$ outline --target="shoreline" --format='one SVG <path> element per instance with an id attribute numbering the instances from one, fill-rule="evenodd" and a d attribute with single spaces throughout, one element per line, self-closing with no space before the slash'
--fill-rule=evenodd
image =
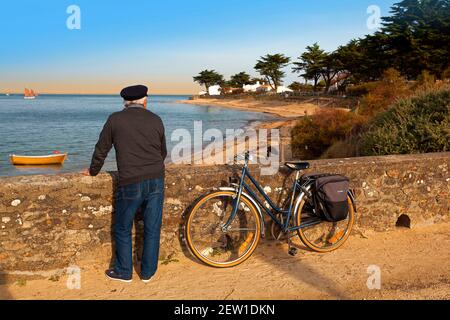
<path id="1" fill-rule="evenodd" d="M 269 114 L 276 117 L 290 119 L 298 118 L 307 115 L 311 115 L 318 111 L 321 107 L 311 102 L 313 101 L 300 103 L 296 102 L 276 101 L 269 100 L 267 101 L 259 101 L 251 98 L 245 99 L 231 99 L 200 98 L 202 99 L 190 100 L 179 100 L 175 103 L 181 104 L 185 104 L 201 106 L 210 106 L 219 107 L 244 111 L 255 112 Z"/>
<path id="2" fill-rule="evenodd" d="M 263 113 L 269 115 L 268 119 L 259 119 L 255 115 L 254 119 L 246 121 L 243 125 L 236 128 L 241 129 L 245 132 L 252 130 L 267 129 L 270 133 L 270 129 L 283 129 L 285 130 L 294 125 L 296 121 L 300 118 L 298 110 L 295 118 L 291 113 L 287 113 L 282 110 L 276 112 L 270 109 L 278 108 L 278 101 L 263 104 L 268 106 L 269 110 L 261 109 L 259 103 L 255 106 L 242 106 L 238 105 L 234 102 L 231 104 L 223 103 L 223 101 L 215 101 L 213 102 L 209 99 L 205 101 L 193 100 L 185 100 L 177 101 L 173 101 L 178 104 L 187 104 L 196 105 L 204 107 L 209 105 L 215 107 L 233 109 L 244 112 L 248 112 Z M 1 175 L 2 177 L 26 175 L 52 174 L 67 173 L 76 173 L 82 169 L 66 170 L 63 168 L 48 170 L 37 168 L 40 170 L 23 170 L 23 172 L 10 172 Z M 202 163 L 199 165 L 205 165 L 214 164 L 213 156 L 204 153 L 205 146 L 211 145 L 212 142 L 205 141 L 202 153 Z M 226 164 L 226 155 L 231 148 L 232 143 L 228 145 L 224 135 L 224 146 L 223 150 L 224 158 Z M 199 159 L 199 152 L 191 150 L 191 164 L 196 165 L 192 159 Z M 235 150 L 240 150 L 242 144 L 235 140 L 234 146 Z M 288 103 L 281 107 L 295 108 L 298 104 L 294 104 Z M 169 166 L 176 165 L 169 156 L 169 160 L 164 163 Z"/>
<path id="3" fill-rule="evenodd" d="M 290 130 L 302 116 L 314 114 L 321 107 L 310 103 L 294 103 L 279 101 L 258 101 L 250 99 L 236 99 L 232 100 L 214 99 L 198 99 L 196 100 L 181 100 L 174 102 L 178 104 L 184 104 L 204 107 L 208 106 L 213 107 L 233 109 L 239 111 L 262 113 L 272 116 L 272 119 L 262 120 L 249 120 L 247 125 L 239 128 L 245 131 L 254 130 L 265 129 L 269 131 L 272 129 L 276 129 L 280 130 L 280 147 L 286 137 L 286 130 Z M 216 164 L 216 157 L 222 158 L 225 164 L 231 160 L 226 158 L 232 147 L 235 151 L 239 151 L 246 148 L 246 142 L 239 142 L 235 140 L 232 146 L 228 145 L 226 138 L 224 136 L 224 144 L 222 150 L 216 155 L 204 155 L 204 148 L 201 152 L 191 153 L 191 164 L 198 166 L 211 165 Z M 201 164 L 194 164 L 194 159 L 198 158 L 199 156 L 202 160 Z M 166 165 L 177 165 L 170 160 Z M 249 150 L 254 153 L 257 150 Z M 182 159 L 189 159 L 187 157 Z"/>

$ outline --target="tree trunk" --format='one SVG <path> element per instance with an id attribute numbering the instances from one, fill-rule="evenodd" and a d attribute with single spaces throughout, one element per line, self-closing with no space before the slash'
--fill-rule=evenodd
<path id="1" fill-rule="evenodd" d="M 319 78 L 316 76 L 314 78 L 314 84 L 313 91 L 315 92 L 317 91 L 317 87 Z"/>
<path id="2" fill-rule="evenodd" d="M 273 85 L 271 81 L 270 82 L 270 77 L 266 76 L 267 81 L 272 89 L 275 90 L 276 90 L 274 86 L 275 86 L 275 81 Z"/>

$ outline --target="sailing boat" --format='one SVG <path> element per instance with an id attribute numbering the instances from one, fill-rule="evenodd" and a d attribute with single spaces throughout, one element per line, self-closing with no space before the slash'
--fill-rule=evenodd
<path id="1" fill-rule="evenodd" d="M 24 99 L 36 99 L 34 98 L 38 95 L 31 89 L 29 89 L 25 88 L 24 91 Z"/>

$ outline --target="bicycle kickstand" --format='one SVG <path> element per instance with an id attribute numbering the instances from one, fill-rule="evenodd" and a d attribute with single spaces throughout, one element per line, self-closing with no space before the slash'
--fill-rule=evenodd
<path id="1" fill-rule="evenodd" d="M 292 244 L 291 237 L 293 236 L 288 235 L 287 239 L 288 243 L 288 254 L 292 256 L 296 256 L 298 252 L 298 249 L 294 246 Z"/>

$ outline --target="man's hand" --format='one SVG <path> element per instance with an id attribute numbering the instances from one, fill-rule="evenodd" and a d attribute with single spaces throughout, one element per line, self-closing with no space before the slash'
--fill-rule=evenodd
<path id="1" fill-rule="evenodd" d="M 82 170 L 81 173 L 86 176 L 91 176 L 88 168 L 86 168 Z"/>

